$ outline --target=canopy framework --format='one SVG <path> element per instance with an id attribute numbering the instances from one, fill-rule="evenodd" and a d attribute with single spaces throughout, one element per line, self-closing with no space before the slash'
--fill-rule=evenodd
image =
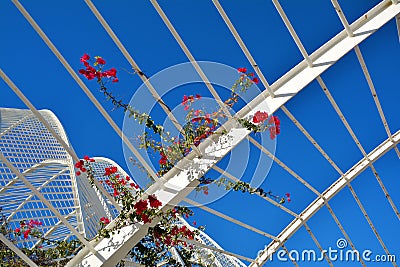
<path id="1" fill-rule="evenodd" d="M 285 84 L 285 83 L 289 83 L 290 79 L 284 77 L 277 82 L 271 86 L 271 87 L 274 92 L 270 92 L 270 98 L 267 98 L 267 102 L 268 100 L 270 105 L 274 107 L 274 111 L 281 107 L 282 109 L 292 120 L 315 146 L 316 148 L 338 172 L 342 177 L 342 178 L 346 178 L 344 173 L 340 170 L 334 162 L 322 149 L 317 143 L 298 122 L 282 104 L 292 97 L 286 97 L 286 99 L 282 99 L 279 95 L 280 91 L 287 92 L 284 90 L 282 90 Z M 295 38 L 296 43 L 299 47 L 305 59 L 305 61 L 300 64 L 293 69 L 290 74 L 288 73 L 288 77 L 292 76 L 294 72 L 296 76 L 301 76 L 301 72 L 306 72 L 308 71 L 312 73 L 316 71 L 316 74 L 311 74 L 307 83 L 303 83 L 299 86 L 299 90 L 300 90 L 310 82 L 315 79 L 319 82 L 324 91 L 327 92 L 327 95 L 333 106 L 334 100 L 328 96 L 329 92 L 327 91 L 326 86 L 323 86 L 324 83 L 319 75 L 328 68 L 325 68 L 318 70 L 319 67 L 313 67 L 313 62 L 315 63 L 317 61 L 324 62 L 324 60 L 317 59 L 321 54 L 323 52 L 317 53 L 317 52 L 310 56 L 308 56 L 298 37 Z M 364 155 L 364 160 L 360 163 L 361 165 L 367 162 L 368 166 L 370 166 L 374 173 L 378 173 L 374 169 L 372 162 L 375 161 L 370 158 L 375 156 L 375 160 L 389 149 L 394 148 L 397 154 L 399 153 L 396 145 L 398 142 L 398 133 L 392 135 L 388 127 L 384 116 L 382 112 L 382 108 L 380 108 L 380 103 L 378 99 L 374 96 L 374 100 L 376 99 L 375 103 L 376 103 L 380 115 L 385 128 L 388 134 L 388 139 L 381 147 L 385 146 L 386 151 L 384 152 L 380 152 L 376 155 L 371 154 L 367 154 L 360 144 L 360 143 L 355 136 L 346 120 L 343 115 L 339 110 L 338 114 L 341 118 L 346 127 L 348 126 L 349 133 L 350 133 Z M 394 5 L 398 3 L 393 2 L 393 5 L 389 5 L 390 1 L 384 1 L 376 8 L 371 13 L 375 14 L 379 19 L 384 21 L 378 21 L 378 19 L 373 20 L 371 15 L 372 18 L 364 23 L 361 27 L 378 29 L 381 26 L 399 13 L 399 8 Z M 317 194 L 317 198 L 318 200 L 322 199 L 323 200 L 322 204 L 329 206 L 329 205 L 324 198 L 324 194 L 319 193 L 318 190 L 315 189 L 302 178 L 296 174 L 291 169 L 281 162 L 283 164 L 279 164 L 283 167 L 296 178 L 300 178 L 303 183 L 312 191 Z M 359 38 L 359 40 L 353 42 L 352 45 L 356 51 L 356 52 L 358 57 L 359 55 L 357 51 L 359 51 L 358 44 L 368 37 L 371 33 L 362 35 L 355 37 L 349 34 L 350 39 L 346 37 L 344 40 L 339 41 L 337 45 L 340 45 L 342 41 L 343 43 L 350 42 L 349 40 L 353 38 Z M 161 198 L 163 195 L 162 190 L 159 190 L 159 187 L 168 186 L 168 179 L 173 177 L 169 176 L 161 182 L 161 186 L 158 185 L 154 188 L 150 188 L 149 191 L 150 193 L 154 192 L 159 193 Z M 397 216 L 399 216 L 398 213 L 397 208 L 378 176 L 376 176 L 377 180 L 381 182 L 380 183 L 382 189 L 387 196 L 390 203 Z M 268 89 L 269 87 L 268 83 L 264 76 L 264 75 L 259 75 L 264 85 Z M 287 251 L 286 247 L 283 244 L 285 240 L 282 243 L 282 239 L 272 241 L 274 242 L 278 242 L 280 247 L 281 246 Z M 263 261 L 265 262 L 263 256 L 256 259 L 254 264 L 259 264 Z M 356 29 L 361 23 L 356 21 L 350 28 Z M 289 31 L 293 32 L 295 36 L 297 36 L 295 30 L 291 26 L 289 21 Z M 274 4 L 278 5 L 278 8 L 283 15 L 283 10 L 280 6 L 278 1 L 274 1 Z M 196 155 L 189 156 L 189 160 L 196 160 Z M 369 84 L 371 84 L 369 74 L 366 74 L 367 79 Z M 262 152 L 267 154 L 269 152 L 264 149 L 259 147 Z M 179 202 L 177 201 L 184 199 L 180 196 L 173 202 Z M 375 89 L 371 86 L 370 87 L 373 95 L 377 95 L 374 93 Z M 257 66 L 255 69 L 258 74 L 258 72 L 262 73 Z M 214 1 L 219 11 L 222 7 L 218 8 L 218 2 Z M 250 59 L 253 57 L 247 55 L 250 62 L 255 61 Z M 299 266 L 293 259 L 292 263 L 296 266 Z M 238 135 L 245 135 L 245 132 L 239 132 Z M 152 170 L 150 167 L 146 167 L 151 174 Z M 243 41 L 241 41 L 241 47 L 243 50 L 242 46 L 245 47 Z M 338 58 L 327 62 L 336 62 Z M 352 193 L 351 184 L 347 183 Z M 244 110 L 242 113 L 239 112 L 240 115 L 246 114 Z M 298 219 L 302 216 L 294 214 Z M 114 127 L 117 133 L 121 131 L 116 128 Z M 254 105 L 252 109 L 256 109 L 258 106 Z M 342 228 L 339 221 L 337 220 L 339 227 Z M 109 121 L 111 125 L 117 125 L 114 123 Z M 253 143 L 257 145 L 257 143 L 253 138 Z M 337 219 L 333 212 L 332 212 L 332 216 Z M 350 30 L 345 27 L 348 34 Z M 355 200 L 358 196 L 354 193 Z M 190 59 L 194 62 L 196 62 L 194 58 Z M 362 61 L 364 60 L 360 60 L 361 65 L 363 66 Z M 249 137 L 251 143 L 252 141 L 252 137 Z M 309 232 L 312 237 L 311 228 Z M 239 35 L 238 35 L 236 31 L 236 35 L 239 36 L 239 40 L 241 40 Z M 315 243 L 318 244 L 318 242 L 315 238 Z M 157 4 L 157 2 L 153 1 L 153 4 Z M 264 98 L 268 95 L 266 94 L 262 97 Z M 205 83 L 208 84 L 206 79 L 205 77 Z M 373 24 L 373 27 L 367 23 Z M 350 238 L 347 238 L 351 244 Z M 280 162 L 277 158 L 275 161 Z M 333 3 L 338 4 L 334 0 Z M 328 50 L 324 52 L 332 52 Z M 108 262 L 104 262 L 105 266 Z M 85 2 L 90 3 L 90 0 Z M 389 148 L 386 147 L 389 143 Z M 362 205 L 359 205 L 361 210 Z M 286 19 L 284 21 L 288 19 L 285 14 Z M 348 49 L 346 46 L 347 44 L 343 45 Z M 111 263 L 113 261 L 116 259 L 112 259 Z M 18 3 L 16 0 L 14 3 Z M 343 33 L 341 37 L 343 39 Z M 83 83 L 81 81 L 77 83 Z M 93 103 L 96 103 L 95 99 Z M 171 200 L 174 198 L 168 198 Z M 322 205 L 319 201 L 319 205 Z M 330 211 L 333 209 L 329 208 Z M 230 25 L 227 23 L 228 27 Z M 189 51 L 188 48 L 185 49 Z M 295 80 L 293 77 L 293 82 Z M 275 95 L 275 98 L 272 97 Z M 107 115 L 104 116 L 107 118 Z M 214 164 L 213 168 L 215 169 Z M 181 188 L 184 190 L 184 187 Z M 358 29 L 360 32 L 362 31 Z M 365 169 L 364 167 L 362 171 Z M 371 227 L 373 228 L 373 224 Z M 343 56 L 344 54 L 340 55 Z M 256 266 L 260 265 L 253 265 Z M 229 18 L 226 19 L 229 20 Z M 254 102 L 257 103 L 257 101 Z M 103 113 L 101 110 L 101 107 L 100 110 Z M 368 215 L 365 216 L 368 217 Z"/>

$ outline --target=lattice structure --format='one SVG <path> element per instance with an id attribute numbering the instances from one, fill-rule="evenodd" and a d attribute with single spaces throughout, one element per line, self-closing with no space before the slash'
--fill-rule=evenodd
<path id="1" fill-rule="evenodd" d="M 17 0 L 13 0 L 14 4 L 55 55 L 132 153 L 156 182 L 147 190 L 147 194 L 155 194 L 164 205 L 174 205 L 184 202 L 197 206 L 205 211 L 269 239 L 266 246 L 252 259 L 229 252 L 220 250 L 205 238 L 204 243 L 211 250 L 248 261 L 251 266 L 264 266 L 279 248 L 289 252 L 288 243 L 300 229 L 305 229 L 315 246 L 322 252 L 324 248 L 308 223 L 322 208 L 326 209 L 329 218 L 334 221 L 335 226 L 353 250 L 357 249 L 356 243 L 351 237 L 342 221 L 331 206 L 332 199 L 346 188 L 372 234 L 385 255 L 390 257 L 391 251 L 353 187 L 352 182 L 367 169 L 371 170 L 380 194 L 384 195 L 386 204 L 390 207 L 390 212 L 394 212 L 396 224 L 400 218 L 400 214 L 395 201 L 379 175 L 376 167 L 378 159 L 387 153 L 392 152 L 400 158 L 400 153 L 397 146 L 400 140 L 400 132 L 390 128 L 376 90 L 359 45 L 390 21 L 395 19 L 399 34 L 400 6 L 397 0 L 384 0 L 350 24 L 337 0 L 332 0 L 332 9 L 336 12 L 343 27 L 342 31 L 310 54 L 304 46 L 284 9 L 278 0 L 272 1 L 285 26 L 284 31 L 288 31 L 302 56 L 303 60 L 273 83 L 269 83 L 219 1 L 213 0 L 212 2 L 250 64 L 259 77 L 265 90 L 235 115 L 240 118 L 252 115 L 256 111 L 265 111 L 268 107 L 270 112 L 281 111 L 332 169 L 336 177 L 330 185 L 318 189 L 307 179 L 298 173 L 280 158 L 276 157 L 251 136 L 249 131 L 238 126 L 235 120 L 227 113 L 229 120 L 224 126 L 231 141 L 228 146 L 216 153 L 221 141 L 212 137 L 199 145 L 198 151 L 194 151 L 182 160 L 161 179 L 156 176 L 153 170 L 78 76 L 75 71 L 31 16 Z M 267 197 L 258 195 L 281 212 L 290 215 L 291 221 L 282 226 L 278 232 L 271 233 L 257 228 L 209 207 L 203 206 L 188 197 L 189 192 L 199 184 L 198 178 L 211 169 L 220 173 L 235 181 L 242 177 L 236 177 L 217 166 L 218 162 L 233 150 L 236 145 L 246 140 L 269 157 L 312 195 L 312 200 L 296 211 L 280 204 Z M 361 145 L 360 139 L 328 88 L 321 75 L 350 52 L 354 52 L 366 81 L 370 96 L 379 116 L 379 126 L 385 131 L 385 140 L 381 140 L 368 149 Z M 290 101 L 302 90 L 310 85 L 314 80 L 322 90 L 330 104 L 362 158 L 357 162 L 344 168 L 339 165 L 288 108 L 285 104 Z M 137 228 L 129 225 L 110 238 L 90 243 L 84 241 L 79 233 L 73 233 L 87 246 L 66 266 L 111 266 L 125 257 L 130 248 L 146 234 L 148 225 Z M 222 103 L 220 96 L 207 77 L 181 36 L 157 1 L 151 0 L 153 7 L 216 101 Z M 85 0 L 90 10 L 133 68 L 139 73 L 141 69 L 91 0 Z M 144 75 L 139 75 L 155 100 L 172 121 L 178 131 L 181 127 L 176 121 L 173 114 L 168 111 L 158 91 Z M 1 77 L 32 111 L 36 110 L 11 80 L 0 70 Z M 51 133 L 75 161 L 78 159 L 66 142 L 61 142 L 57 133 Z M 109 208 L 111 216 L 117 212 L 118 206 L 111 197 L 104 201 L 106 207 L 115 207 L 115 211 Z M 12 170 L 8 173 L 19 173 L 19 179 L 25 170 L 11 169 L 10 162 L 6 166 Z M 325 254 L 324 259 L 329 266 L 335 265 Z M 100 186 L 103 195 L 108 196 L 107 190 Z M 291 261 L 294 266 L 300 265 L 293 257 Z M 359 264 L 365 267 L 367 263 L 360 259 Z M 108 247 L 111 241 L 115 244 L 112 248 Z M 397 267 L 396 261 L 389 264 Z"/>
<path id="2" fill-rule="evenodd" d="M 70 224 L 84 234 L 84 230 L 77 191 L 75 176 L 71 158 L 53 136 L 31 111 L 27 110 L 8 109 L 2 108 L 0 112 L 1 119 L 0 150 L 3 155 L 27 180 L 35 188 L 46 198 L 59 213 L 67 219 Z M 35 218 L 44 223 L 40 228 L 44 232 L 46 237 L 57 240 L 67 238 L 70 233 L 69 229 L 60 223 L 58 216 L 38 198 L 14 172 L 8 167 L 4 161 L 1 161 L 0 202 L 4 213 L 13 228 L 19 227 L 19 221 Z M 47 110 L 39 111 L 53 129 L 68 143 L 67 137 L 60 123 L 53 113 Z M 31 247 L 36 240 L 32 239 L 28 242 Z"/>

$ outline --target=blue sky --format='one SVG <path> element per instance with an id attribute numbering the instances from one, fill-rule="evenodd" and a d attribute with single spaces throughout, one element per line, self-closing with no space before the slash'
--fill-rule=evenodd
<path id="1" fill-rule="evenodd" d="M 7 74 L 38 109 L 50 109 L 60 119 L 78 156 L 88 155 L 109 157 L 128 170 L 121 141 L 57 59 L 10 1 L 1 1 L 0 6 L 0 31 L 3 37 L 0 47 L 0 68 Z M 118 97 L 129 100 L 141 85 L 139 77 L 124 72 L 131 67 L 83 1 L 56 2 L 43 1 L 20 1 L 76 71 L 81 67 L 79 59 L 83 53 L 103 56 L 110 67 L 118 67 L 120 82 L 112 88 Z M 188 60 L 150 3 L 146 1 L 97 1 L 93 2 L 108 22 L 139 66 L 149 76 Z M 269 82 L 271 84 L 302 60 L 301 54 L 295 45 L 271 1 L 253 1 L 240 4 L 232 1 L 220 2 Z M 159 3 L 197 60 L 217 62 L 234 67 L 251 67 L 211 1 L 180 1 Z M 387 137 L 366 81 L 353 50 L 321 76 L 368 154 Z M 315 80 L 285 105 L 341 169 L 345 172 L 363 157 L 316 81 Z M 392 20 L 360 45 L 392 133 L 400 129 L 397 101 L 400 97 L 398 86 L 398 64 L 400 57 L 399 44 L 395 22 Z M 282 120 L 282 132 L 277 141 L 276 156 L 318 190 L 322 192 L 340 176 L 280 109 L 276 114 Z M 282 5 L 309 54 L 343 29 L 330 1 L 282 1 Z M 293 218 L 260 198 L 232 192 L 211 204 L 212 208 L 274 235 L 278 234 Z M 366 169 L 352 184 L 390 252 L 400 257 L 399 237 L 399 221 L 392 210 L 370 169 Z M 268 243 L 269 239 L 218 218 L 195 208 L 197 224 L 206 225 L 206 232 L 227 250 L 252 258 Z M 383 250 L 364 218 L 349 190 L 345 189 L 330 201 L 332 207 L 357 248 L 373 250 L 374 254 L 382 254 Z M 266 177 L 263 187 L 281 195 L 291 191 L 293 201 L 285 205 L 299 214 L 316 196 L 274 162 Z M 310 227 L 324 248 L 335 247 L 336 239 L 344 237 L 325 207 L 308 222 Z M 400 206 L 400 197 L 396 194 L 400 184 L 398 177 L 400 166 L 395 151 L 390 151 L 376 162 L 375 166 L 396 205 Z M 350 24 L 380 1 L 340 1 Z M 165 97 L 166 104 L 174 107 L 179 105 L 182 95 L 198 92 L 205 96 L 211 96 L 201 84 L 180 87 Z M 318 249 L 303 227 L 287 243 L 287 249 Z M 0 107 L 26 108 L 5 83 L 0 81 Z M 84 81 L 121 128 L 125 115 L 111 106 L 98 90 L 96 83 Z M 255 170 L 259 151 L 250 145 L 252 156 L 248 161 L 242 179 L 246 180 Z M 158 107 L 152 114 L 155 118 L 165 118 Z M 250 148 L 243 145 L 232 151 L 234 155 Z M 289 266 L 290 262 L 274 262 L 272 266 Z M 303 263 L 298 265 L 308 265 L 329 266 L 325 263 Z M 335 262 L 334 266 L 348 266 L 349 263 Z M 378 266 L 389 266 L 389 263 L 374 263 Z M 216 88 L 223 95 L 227 93 L 223 88 Z M 223 161 L 218 165 L 222 167 L 227 163 Z"/>

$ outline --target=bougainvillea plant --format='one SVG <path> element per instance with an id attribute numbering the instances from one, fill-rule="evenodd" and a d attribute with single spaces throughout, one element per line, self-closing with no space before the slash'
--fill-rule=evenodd
<path id="1" fill-rule="evenodd" d="M 183 109 L 186 113 L 185 122 L 179 136 L 172 137 L 161 125 L 157 125 L 149 115 L 136 110 L 121 99 L 117 99 L 110 91 L 106 84 L 118 82 L 115 68 L 104 70 L 105 60 L 100 57 L 96 57 L 91 61 L 90 56 L 86 54 L 80 59 L 85 68 L 78 71 L 89 80 L 96 79 L 101 91 L 116 108 L 121 108 L 140 124 L 144 124 L 150 132 L 145 132 L 139 138 L 139 147 L 159 154 L 159 167 L 157 175 L 162 176 L 168 172 L 180 159 L 184 157 L 199 145 L 204 139 L 214 134 L 224 134 L 224 131 L 216 132 L 221 120 L 229 116 L 223 107 L 211 113 L 201 109 L 194 109 L 194 103 L 202 98 L 200 94 L 190 95 L 184 95 L 181 102 Z M 144 239 L 147 246 L 139 243 L 142 250 L 134 249 L 131 256 L 140 262 L 149 255 L 158 256 L 167 248 L 171 246 L 186 247 L 185 242 L 179 242 L 180 238 L 186 238 L 193 239 L 197 233 L 177 228 L 176 215 L 187 216 L 193 213 L 187 208 L 179 207 L 163 212 L 158 209 L 162 204 L 153 196 L 144 197 L 143 192 L 137 188 L 136 183 L 130 183 L 130 177 L 123 178 L 117 173 L 117 168 L 105 169 L 105 175 L 109 178 L 104 182 L 112 188 L 113 195 L 118 202 L 122 204 L 122 210 L 116 223 L 112 229 L 107 229 L 108 219 L 103 217 L 100 223 L 101 227 L 99 232 L 100 236 L 108 237 L 110 233 L 129 223 L 151 223 L 156 217 L 161 222 L 148 230 L 148 235 Z M 266 191 L 261 188 L 252 188 L 249 183 L 240 181 L 234 182 L 223 177 L 216 180 L 200 177 L 200 185 L 196 190 L 208 194 L 208 184 L 213 183 L 228 190 L 247 192 L 251 194 L 258 194 L 271 197 L 281 204 L 287 201 L 291 201 L 289 192 L 283 197 L 276 196 L 270 191 Z M 252 117 L 237 120 L 242 126 L 255 133 L 269 131 L 272 140 L 280 133 L 280 122 L 278 117 L 270 115 L 263 111 L 256 111 Z M 252 73 L 248 73 L 246 68 L 238 68 L 239 77 L 231 87 L 231 96 L 223 102 L 226 108 L 232 108 L 239 100 L 240 94 L 245 92 L 255 83 L 259 82 L 258 78 Z M 91 159 L 86 158 L 75 166 L 82 171 L 88 170 L 89 179 L 93 179 L 92 169 L 90 165 Z M 135 252 L 141 251 L 146 257 L 138 256 Z M 151 136 L 155 134 L 159 136 L 159 142 Z M 154 246 L 162 250 L 154 254 Z M 187 250 L 183 249 L 181 254 L 186 254 Z M 132 186 L 136 190 L 132 192 Z"/>
<path id="2" fill-rule="evenodd" d="M 19 222 L 19 226 L 13 229 L 7 220 L 7 217 L 2 213 L 2 209 L 0 206 L 0 233 L 15 244 L 20 244 L 21 251 L 39 266 L 63 266 L 78 252 L 81 247 L 81 245 L 79 241 L 75 239 L 61 240 L 53 240 L 46 237 L 41 230 L 42 222 L 37 220 L 22 220 Z M 16 253 L 0 241 L 0 266 L 8 267 L 23 266 L 28 266 Z M 35 242 L 33 246 L 23 245 L 28 242 Z"/>
<path id="3" fill-rule="evenodd" d="M 162 204 L 155 195 L 148 195 L 128 176 L 122 177 L 116 166 L 104 168 L 104 173 L 99 174 L 108 178 L 101 182 L 122 209 L 110 228 L 111 218 L 105 217 L 99 218 L 97 238 L 109 237 L 114 232 L 129 224 L 148 224 L 148 231 L 145 237 L 136 244 L 129 253 L 129 257 L 136 262 L 145 266 L 155 266 L 162 262 L 170 266 L 183 266 L 171 252 L 173 248 L 185 266 L 210 266 L 214 260 L 211 254 L 207 259 L 196 257 L 196 253 L 205 255 L 203 250 L 186 242 L 190 240 L 196 240 L 203 227 L 190 227 L 185 225 L 180 218 L 188 218 L 194 213 L 186 207 L 177 206 L 161 210 Z M 105 69 L 106 62 L 103 58 L 98 56 L 91 59 L 89 55 L 85 54 L 81 57 L 81 63 L 86 67 L 78 72 L 89 80 L 96 80 L 107 99 L 117 108 L 122 108 L 128 115 L 148 129 L 139 139 L 139 148 L 153 151 L 159 155 L 159 167 L 157 175 L 162 176 L 170 170 L 180 159 L 184 157 L 194 149 L 205 139 L 212 135 L 226 134 L 224 130 L 218 131 L 222 119 L 229 117 L 224 107 L 231 108 L 239 101 L 240 94 L 245 92 L 255 83 L 260 80 L 245 68 L 238 68 L 239 77 L 231 87 L 231 96 L 223 102 L 225 106 L 211 113 L 201 109 L 194 109 L 194 103 L 202 98 L 199 94 L 183 96 L 181 105 L 186 113 L 185 122 L 179 136 L 173 136 L 160 125 L 156 124 L 149 114 L 142 113 L 115 97 L 107 87 L 107 84 L 119 83 L 116 68 Z M 15 243 L 21 242 L 34 241 L 35 245 L 30 247 L 22 246 L 21 250 L 39 266 L 62 266 L 82 248 L 80 241 L 73 239 L 60 241 L 47 239 L 40 229 L 42 222 L 35 220 L 21 221 L 19 226 L 12 230 L 3 214 L 0 219 L 1 231 L 8 239 Z M 199 179 L 200 184 L 195 190 L 208 194 L 209 190 L 208 185 L 212 183 L 227 190 L 239 191 L 271 198 L 282 204 L 286 201 L 291 201 L 290 194 L 286 193 L 284 197 L 277 196 L 272 193 L 261 188 L 254 188 L 248 183 L 241 181 L 234 182 L 226 178 L 212 179 L 204 176 Z M 280 132 L 280 122 L 278 117 L 270 115 L 263 111 L 256 111 L 253 116 L 237 120 L 243 127 L 255 133 L 269 131 L 270 138 L 274 139 Z M 85 174 L 94 186 L 95 173 L 92 164 L 96 161 L 86 155 L 81 161 L 75 163 L 77 177 Z M 11 249 L 0 243 L 0 257 L 5 260 L 4 266 L 22 266 L 26 265 Z M 123 260 L 117 266 L 124 266 Z M 152 138 L 155 134 L 159 139 Z M 140 76 L 145 74 L 137 72 Z"/>

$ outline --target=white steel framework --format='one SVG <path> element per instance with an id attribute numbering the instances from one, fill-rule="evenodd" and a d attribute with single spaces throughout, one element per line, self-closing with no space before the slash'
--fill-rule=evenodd
<path id="1" fill-rule="evenodd" d="M 207 207 L 201 207 L 207 211 L 272 239 L 267 248 L 254 260 L 243 258 L 252 262 L 249 266 L 262 266 L 271 255 L 281 247 L 288 252 L 284 244 L 300 227 L 304 226 L 321 252 L 322 247 L 306 223 L 321 207 L 326 206 L 341 231 L 354 250 L 355 246 L 328 202 L 335 195 L 346 187 L 350 190 L 365 218 L 387 255 L 390 254 L 385 244 L 350 183 L 354 179 L 366 169 L 370 167 L 396 215 L 399 219 L 399 212 L 374 167 L 373 162 L 393 148 L 399 156 L 397 145 L 400 138 L 400 132 L 392 134 L 384 114 L 373 83 L 358 45 L 393 18 L 398 22 L 400 7 L 397 1 L 383 1 L 350 25 L 336 0 L 332 0 L 333 7 L 337 12 L 345 29 L 313 53 L 309 55 L 278 0 L 272 1 L 304 58 L 305 59 L 273 84 L 269 84 L 227 15 L 218 1 L 212 1 L 261 80 L 266 90 L 236 114 L 235 117 L 243 118 L 259 110 L 263 111 L 268 107 L 270 112 L 275 112 L 280 108 L 293 122 L 329 163 L 339 173 L 340 178 L 322 193 L 317 190 L 280 160 L 276 158 L 249 135 L 249 131 L 242 129 L 232 117 L 221 127 L 228 130 L 227 136 L 231 138 L 229 145 L 222 150 L 216 148 L 227 139 L 210 137 L 195 149 L 162 178 L 158 179 L 154 173 L 111 118 L 82 82 L 62 55 L 29 14 L 17 0 L 13 2 L 91 100 L 113 128 L 157 182 L 147 190 L 147 194 L 154 194 L 162 201 L 164 209 L 168 205 L 175 205 L 183 201 L 196 205 L 193 201 L 185 198 L 198 183 L 197 179 L 211 168 L 226 175 L 233 180 L 238 180 L 234 176 L 227 174 L 215 164 L 246 138 L 264 153 L 272 158 L 295 178 L 318 196 L 300 215 L 276 203 L 276 206 L 295 217 L 293 221 L 276 237 Z M 320 75 L 347 53 L 354 49 L 372 94 L 388 139 L 367 155 L 347 121 L 329 92 Z M 287 108 L 283 105 L 314 80 L 318 81 L 332 105 L 365 158 L 344 173 Z M 68 267 L 80 264 L 84 266 L 112 266 L 124 258 L 130 248 L 140 240 L 147 232 L 147 225 L 139 224 L 125 227 L 120 233 L 114 234 L 111 238 L 89 243 L 85 242 L 86 246 L 78 255 L 69 262 Z M 156 0 L 151 2 L 156 10 L 217 101 L 221 102 L 218 94 L 212 86 L 190 51 Z M 90 0 L 84 0 L 136 71 L 140 69 Z M 103 187 L 101 194 L 107 198 L 100 198 L 102 205 L 96 205 L 99 211 L 85 216 L 94 221 L 98 218 L 100 207 L 104 208 L 103 212 L 114 218 L 118 212 L 118 207 Z M 26 121 L 37 118 L 31 115 L 23 118 L 9 116 L 11 122 L 1 127 L 0 142 L 15 127 L 23 125 Z M 22 181 L 40 168 L 47 167 L 52 164 L 40 162 L 36 165 L 12 170 Z M 64 169 L 58 169 L 47 183 L 36 185 L 36 196 L 66 172 L 74 173 L 67 167 L 71 162 L 70 157 L 68 163 L 64 165 Z M 12 187 L 23 190 L 24 186 L 18 185 L 20 181 L 14 175 L 2 184 L 0 195 Z M 62 214 L 66 217 L 60 218 L 61 213 L 54 216 L 63 221 L 75 216 L 82 217 L 77 204 L 79 196 L 76 192 L 73 199 L 75 203 L 70 205 L 78 210 Z M 6 157 L 20 158 L 19 153 L 6 151 L 1 157 L 9 169 L 14 161 L 9 161 Z M 34 198 L 34 194 L 30 194 L 26 199 L 17 198 L 10 203 L 21 203 L 17 208 L 24 211 L 23 206 Z M 141 76 L 157 101 L 161 100 L 161 107 L 166 108 L 155 89 L 145 77 Z M 24 101 L 24 96 L 1 70 L 1 76 Z M 59 144 L 76 161 L 76 156 L 70 148 L 66 139 Z M 65 137 L 65 133 L 50 131 L 48 138 Z M 169 111 L 164 109 L 177 128 L 181 127 Z M 232 253 L 222 251 L 219 247 L 212 244 L 214 251 L 241 257 Z M 95 234 L 95 227 L 85 230 Z M 38 111 L 27 104 L 36 116 Z M 83 232 L 82 222 L 76 226 Z M 329 265 L 333 265 L 329 258 L 325 257 Z M 293 265 L 298 266 L 297 262 L 292 258 Z M 73 233 L 81 240 L 80 233 Z M 48 124 L 42 131 L 49 130 Z M 49 229 L 48 234 L 52 233 L 53 229 Z M 271 199 L 263 198 L 271 203 Z M 365 262 L 359 261 L 364 266 Z"/>

